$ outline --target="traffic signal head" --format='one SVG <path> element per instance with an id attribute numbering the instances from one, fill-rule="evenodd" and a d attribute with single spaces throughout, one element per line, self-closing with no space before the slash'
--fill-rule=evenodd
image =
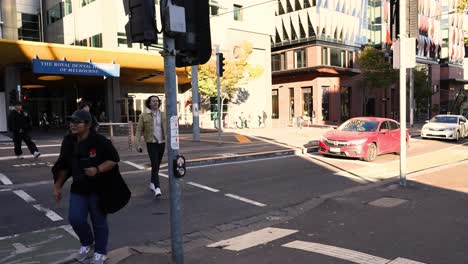
<path id="1" fill-rule="evenodd" d="M 177 51 L 176 58 L 176 67 L 181 67 L 197 65 L 206 63 L 210 59 L 212 50 L 211 43 L 209 11 L 209 0 L 176 0 L 177 5 L 185 8 L 186 33 L 175 37 L 175 46 Z"/>
<path id="2" fill-rule="evenodd" d="M 223 55 L 223 53 L 217 53 L 217 73 L 219 77 L 222 77 L 225 69 L 224 70 L 225 63 L 225 59 Z"/>
<path id="3" fill-rule="evenodd" d="M 157 44 L 156 14 L 155 9 L 155 0 L 123 0 L 124 4 L 125 13 L 129 16 L 129 20 L 125 27 L 128 42 L 133 43 L 144 43 L 147 47 L 151 44 Z"/>

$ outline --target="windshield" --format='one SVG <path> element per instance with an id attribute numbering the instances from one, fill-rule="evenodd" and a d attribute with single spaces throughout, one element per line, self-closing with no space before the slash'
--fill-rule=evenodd
<path id="1" fill-rule="evenodd" d="M 435 123 L 457 123 L 457 117 L 453 116 L 434 116 L 430 121 L 430 122 Z"/>
<path id="2" fill-rule="evenodd" d="M 372 132 L 376 131 L 379 123 L 378 121 L 372 121 L 356 119 L 351 119 L 346 122 L 340 126 L 337 130 L 342 131 L 364 132 Z"/>

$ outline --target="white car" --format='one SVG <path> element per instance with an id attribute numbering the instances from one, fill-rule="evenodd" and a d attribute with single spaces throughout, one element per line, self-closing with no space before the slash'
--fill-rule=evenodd
<path id="1" fill-rule="evenodd" d="M 422 127 L 421 134 L 421 138 L 425 139 L 426 138 L 451 139 L 457 141 L 462 138 L 468 137 L 468 121 L 464 116 L 460 115 L 437 115 L 430 120 Z"/>

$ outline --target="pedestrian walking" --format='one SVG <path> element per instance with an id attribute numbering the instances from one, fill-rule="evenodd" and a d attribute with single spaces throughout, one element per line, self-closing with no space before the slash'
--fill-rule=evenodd
<path id="1" fill-rule="evenodd" d="M 164 125 L 166 121 L 166 115 L 160 110 L 161 102 L 158 96 L 152 95 L 145 100 L 146 111 L 140 114 L 136 131 L 137 148 L 139 152 L 142 152 L 141 141 L 141 135 L 143 135 L 145 140 L 152 168 L 151 173 L 151 180 L 149 186 L 150 190 L 153 191 L 156 197 L 162 195 L 159 180 L 159 170 L 165 148 L 165 138 Z"/>
<path id="2" fill-rule="evenodd" d="M 30 152 L 34 157 L 34 158 L 38 158 L 41 154 L 35 144 L 32 140 L 29 134 L 31 128 L 31 118 L 27 112 L 23 111 L 21 102 L 15 102 L 15 110 L 11 111 L 9 118 L 10 130 L 13 134 L 14 152 L 18 159 L 22 159 L 22 141 L 24 141 L 28 148 Z"/>
<path id="3" fill-rule="evenodd" d="M 71 176 L 73 180 L 70 190 L 69 211 L 69 223 L 79 238 L 81 245 L 75 259 L 81 262 L 90 257 L 94 244 L 94 254 L 91 263 L 96 264 L 104 263 L 107 258 L 107 248 L 109 231 L 106 209 L 103 205 L 103 193 L 118 179 L 112 176 L 118 171 L 119 154 L 110 141 L 92 129 L 92 118 L 89 112 L 77 109 L 69 119 L 70 132 L 63 139 L 59 156 L 52 170 L 54 177 L 54 197 L 58 203 L 62 198 L 62 188 L 65 182 Z M 88 215 L 90 215 L 92 226 L 92 230 L 88 222 Z"/>
<path id="4" fill-rule="evenodd" d="M 47 132 L 49 127 L 49 120 L 46 112 L 44 112 L 40 118 L 39 124 L 42 129 Z"/>

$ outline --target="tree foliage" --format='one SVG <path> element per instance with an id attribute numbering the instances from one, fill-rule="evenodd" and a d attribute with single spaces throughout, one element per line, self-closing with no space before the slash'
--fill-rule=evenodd
<path id="1" fill-rule="evenodd" d="M 264 70 L 260 65 L 249 65 L 247 61 L 253 50 L 251 43 L 244 43 L 238 53 L 236 58 L 229 58 L 229 55 L 225 60 L 224 73 L 220 80 L 220 88 L 221 98 L 231 100 L 236 93 L 243 82 L 256 78 L 262 74 Z M 217 96 L 217 91 L 216 82 L 217 78 L 216 73 L 216 57 L 214 53 L 210 60 L 205 64 L 199 66 L 199 90 L 202 95 L 210 97 Z"/>
<path id="2" fill-rule="evenodd" d="M 432 95 L 432 91 L 430 86 L 429 83 L 427 70 L 424 68 L 415 68 L 413 72 L 414 72 L 414 98 L 417 102 L 426 99 Z"/>
<path id="3" fill-rule="evenodd" d="M 363 76 L 363 84 L 365 88 L 373 89 L 376 88 L 386 88 L 388 87 L 397 80 L 397 71 L 395 71 L 390 63 L 385 56 L 384 51 L 375 48 L 371 46 L 366 46 L 363 51 L 359 55 L 359 63 Z"/>

